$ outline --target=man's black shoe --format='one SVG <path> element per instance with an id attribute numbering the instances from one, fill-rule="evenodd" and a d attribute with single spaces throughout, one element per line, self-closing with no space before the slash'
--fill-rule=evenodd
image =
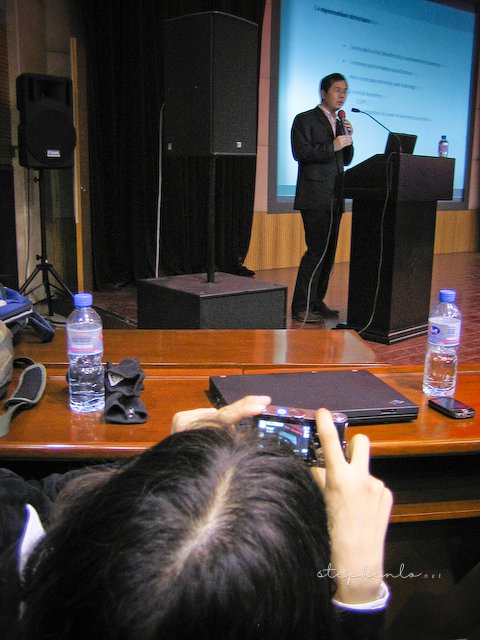
<path id="1" fill-rule="evenodd" d="M 314 323 L 318 323 L 320 324 L 324 322 L 323 316 L 311 310 L 307 311 L 303 310 L 301 311 L 292 311 L 292 319 L 302 323 L 308 323 L 306 324 Z"/>
<path id="2" fill-rule="evenodd" d="M 326 304 L 322 302 L 321 304 L 317 305 L 313 308 L 314 313 L 318 314 L 323 317 L 325 318 L 329 318 L 338 317 L 339 315 L 339 311 L 334 309 L 330 309 Z"/>

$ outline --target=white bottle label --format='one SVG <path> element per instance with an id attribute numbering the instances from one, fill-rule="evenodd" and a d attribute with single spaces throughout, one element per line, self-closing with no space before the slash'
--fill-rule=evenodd
<path id="1" fill-rule="evenodd" d="M 80 330 L 69 328 L 67 333 L 68 343 L 68 349 L 70 353 L 77 356 L 98 354 L 103 352 L 103 335 L 102 328 L 84 329 Z"/>
<path id="2" fill-rule="evenodd" d="M 460 342 L 461 326 L 461 321 L 456 318 L 449 318 L 440 317 L 436 318 L 430 318 L 428 329 L 428 341 L 430 344 L 444 346 L 458 346 Z"/>

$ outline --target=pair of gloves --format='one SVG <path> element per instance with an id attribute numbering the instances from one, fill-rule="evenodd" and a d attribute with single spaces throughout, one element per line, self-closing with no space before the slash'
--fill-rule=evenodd
<path id="1" fill-rule="evenodd" d="M 140 366 L 139 360 L 135 358 L 128 358 L 123 360 L 117 365 L 107 362 L 105 377 L 105 397 L 104 420 L 108 423 L 137 424 L 146 422 L 148 415 L 145 407 L 139 396 L 144 388 L 144 382 L 145 375 Z"/>

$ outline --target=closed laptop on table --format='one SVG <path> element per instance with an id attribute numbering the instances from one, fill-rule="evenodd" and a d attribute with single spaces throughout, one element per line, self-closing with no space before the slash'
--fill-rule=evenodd
<path id="1" fill-rule="evenodd" d="M 347 415 L 350 426 L 373 423 L 405 422 L 415 419 L 418 414 L 418 406 L 402 394 L 373 374 L 365 370 L 337 370 L 329 371 L 248 375 L 216 376 L 210 377 L 210 394 L 213 401 L 220 405 L 229 404 L 247 395 L 269 395 L 272 399 L 272 405 L 314 411 L 322 407 L 334 412 L 340 412 Z"/>

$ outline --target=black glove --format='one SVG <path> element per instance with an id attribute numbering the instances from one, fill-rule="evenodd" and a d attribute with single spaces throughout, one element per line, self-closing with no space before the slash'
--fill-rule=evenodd
<path id="1" fill-rule="evenodd" d="M 109 423 L 132 424 L 146 423 L 148 416 L 146 409 L 142 401 L 137 396 L 126 396 L 119 392 L 117 393 L 111 393 L 106 396 L 104 415 L 105 422 Z"/>
<path id="2" fill-rule="evenodd" d="M 135 358 L 128 358 L 123 360 L 117 365 L 107 362 L 105 378 L 105 401 L 104 418 L 107 423 L 135 424 L 146 422 L 148 415 L 144 405 L 140 399 L 140 395 L 144 388 L 144 382 L 145 375 L 140 366 L 139 360 Z"/>

